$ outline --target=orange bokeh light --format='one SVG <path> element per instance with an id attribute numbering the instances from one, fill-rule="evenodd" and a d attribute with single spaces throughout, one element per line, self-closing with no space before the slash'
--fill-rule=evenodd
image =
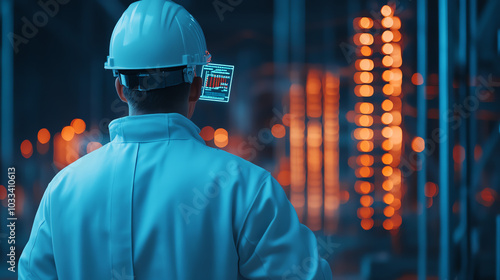
<path id="1" fill-rule="evenodd" d="M 384 214 L 386 217 L 390 217 L 394 215 L 395 211 L 394 207 L 390 206 L 386 206 L 384 209 Z"/>
<path id="2" fill-rule="evenodd" d="M 373 204 L 374 200 L 370 195 L 363 195 L 360 199 L 360 204 L 365 207 L 369 207 Z"/>
<path id="3" fill-rule="evenodd" d="M 388 125 L 389 123 L 390 125 L 393 120 L 393 115 L 390 113 L 384 113 L 381 118 L 382 123 Z"/>
<path id="4" fill-rule="evenodd" d="M 392 101 L 390 100 L 384 100 L 381 105 L 381 108 L 385 111 L 391 111 L 393 109 L 394 105 Z"/>
<path id="5" fill-rule="evenodd" d="M 382 63 L 385 67 L 389 67 L 393 65 L 394 61 L 392 57 L 390 56 L 384 56 L 383 60 L 382 58 Z"/>
<path id="6" fill-rule="evenodd" d="M 81 119 L 74 119 L 71 123 L 71 127 L 73 127 L 74 131 L 76 134 L 80 134 L 84 132 L 86 128 L 86 123 Z"/>
<path id="7" fill-rule="evenodd" d="M 387 55 L 392 53 L 394 49 L 393 45 L 390 43 L 385 43 L 382 47 L 382 52 Z"/>
<path id="8" fill-rule="evenodd" d="M 358 23 L 359 27 L 364 29 L 368 29 L 372 27 L 373 27 L 373 20 L 371 18 L 365 17 L 361 17 L 363 18 L 360 18 Z"/>
<path id="9" fill-rule="evenodd" d="M 390 17 L 384 17 L 386 18 L 382 19 L 381 23 L 383 27 L 387 28 L 391 28 L 393 26 L 394 22 L 392 18 Z"/>
<path id="10" fill-rule="evenodd" d="M 393 173 L 393 168 L 389 166 L 385 166 L 382 170 L 382 174 L 387 177 L 391 176 Z"/>
<path id="11" fill-rule="evenodd" d="M 372 228 L 374 224 L 374 223 L 373 219 L 369 218 L 370 219 L 362 219 L 360 225 L 361 223 L 361 227 L 365 230 L 368 230 Z"/>
<path id="12" fill-rule="evenodd" d="M 373 123 L 373 117 L 369 115 L 358 115 L 356 118 L 356 124 L 360 126 L 364 126 L 367 127 L 371 126 Z"/>
<path id="13" fill-rule="evenodd" d="M 41 128 L 43 129 L 40 129 L 37 135 L 38 142 L 42 143 L 40 144 L 45 144 L 49 142 L 51 137 L 50 132 L 45 128 Z"/>
<path id="14" fill-rule="evenodd" d="M 425 196 L 429 197 L 433 197 L 437 195 L 438 193 L 438 188 L 436 184 L 432 182 L 427 182 L 425 185 Z"/>
<path id="15" fill-rule="evenodd" d="M 425 142 L 423 138 L 419 137 L 415 137 L 413 140 L 411 145 L 413 150 L 416 152 L 420 153 L 421 152 L 425 149 Z"/>
<path id="16" fill-rule="evenodd" d="M 390 6 L 386 5 L 384 5 L 381 9 L 380 11 L 383 16 L 386 17 L 391 16 L 393 12 L 392 8 Z"/>
<path id="17" fill-rule="evenodd" d="M 394 227 L 394 225 L 392 221 L 388 219 L 387 221 L 386 219 L 383 223 L 383 228 L 386 230 L 392 230 Z"/>
<path id="18" fill-rule="evenodd" d="M 367 219 L 372 217 L 374 213 L 374 209 L 370 207 L 362 207 L 357 209 L 357 214 L 360 219 Z"/>
<path id="19" fill-rule="evenodd" d="M 360 53 L 364 56 L 371 56 L 373 52 L 372 53 L 372 49 L 368 46 L 362 46 L 360 49 Z"/>
<path id="20" fill-rule="evenodd" d="M 273 136 L 277 138 L 281 138 L 285 137 L 286 133 L 286 130 L 284 126 L 280 124 L 275 124 L 272 128 L 271 133 L 272 131 Z"/>
<path id="21" fill-rule="evenodd" d="M 385 180 L 382 185 L 383 189 L 386 191 L 391 191 L 393 189 L 394 185 L 394 183 L 390 180 Z"/>
<path id="22" fill-rule="evenodd" d="M 394 91 L 394 87 L 390 84 L 386 84 L 385 86 L 384 84 L 383 90 L 382 90 L 384 94 L 388 95 L 390 95 L 388 96 L 393 95 Z"/>
<path id="23" fill-rule="evenodd" d="M 373 104 L 365 102 L 361 103 L 357 103 L 357 104 L 359 107 L 359 109 L 360 113 L 365 114 L 370 114 L 374 111 L 374 107 Z"/>
<path id="24" fill-rule="evenodd" d="M 228 144 L 228 133 L 225 129 L 221 128 L 218 128 L 214 133 L 214 142 L 217 147 L 222 148 L 226 147 Z"/>
<path id="25" fill-rule="evenodd" d="M 357 145 L 359 151 L 364 152 L 371 152 L 373 150 L 374 146 L 373 142 L 371 141 L 360 141 Z"/>
<path id="26" fill-rule="evenodd" d="M 213 127 L 209 126 L 206 126 L 202 128 L 200 132 L 200 136 L 206 141 L 211 141 L 214 137 L 214 133 L 215 131 Z"/>
<path id="27" fill-rule="evenodd" d="M 424 81 L 423 82 L 423 78 L 421 74 L 419 73 L 415 73 L 413 74 L 411 79 L 413 84 L 416 85 L 422 85 Z"/>
<path id="28" fill-rule="evenodd" d="M 369 59 L 359 59 L 361 60 L 357 60 L 355 64 L 356 68 L 356 69 L 364 71 L 369 71 L 373 70 L 374 66 L 373 60 Z"/>
<path id="29" fill-rule="evenodd" d="M 392 149 L 393 148 L 393 144 L 392 141 L 388 140 L 385 140 L 384 142 L 383 140 L 382 147 L 385 151 L 388 151 Z"/>
<path id="30" fill-rule="evenodd" d="M 391 164 L 393 161 L 393 156 L 391 154 L 387 153 L 382 156 L 382 162 L 387 165 Z"/>
<path id="31" fill-rule="evenodd" d="M 392 193 L 388 193 L 384 195 L 383 200 L 386 204 L 391 204 L 394 200 L 394 195 Z"/>
<path id="32" fill-rule="evenodd" d="M 359 42 L 363 45 L 369 45 L 373 44 L 374 40 L 373 35 L 372 35 L 368 33 L 364 33 L 359 36 Z"/>
<path id="33" fill-rule="evenodd" d="M 383 42 L 391 42 L 394 38 L 394 33 L 391 31 L 387 30 L 383 32 L 381 36 Z"/>
<path id="34" fill-rule="evenodd" d="M 67 126 L 63 128 L 61 132 L 61 137 L 66 141 L 70 141 L 74 138 L 75 132 L 74 128 L 71 126 Z"/>
<path id="35" fill-rule="evenodd" d="M 26 158 L 30 158 L 32 156 L 33 152 L 33 148 L 32 143 L 28 140 L 24 140 L 21 144 L 20 148 L 21 150 L 22 156 Z"/>

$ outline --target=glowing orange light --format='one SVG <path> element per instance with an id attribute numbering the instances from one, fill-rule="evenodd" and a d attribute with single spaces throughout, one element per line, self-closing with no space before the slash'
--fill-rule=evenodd
<path id="1" fill-rule="evenodd" d="M 394 225 L 392 221 L 390 220 L 385 220 L 383 223 L 383 228 L 386 230 L 390 230 L 394 229 Z"/>
<path id="2" fill-rule="evenodd" d="M 393 22 L 392 29 L 400 29 L 401 27 L 401 21 L 399 17 L 394 16 L 393 18 L 392 16 Z"/>
<path id="3" fill-rule="evenodd" d="M 477 198 L 478 202 L 487 207 L 491 207 L 495 201 L 497 195 L 496 191 L 490 188 L 485 188 L 478 194 Z"/>
<path id="4" fill-rule="evenodd" d="M 393 12 L 392 8 L 390 6 L 386 5 L 384 5 L 381 9 L 381 14 L 385 17 L 391 16 Z"/>
<path id="5" fill-rule="evenodd" d="M 387 217 L 392 217 L 394 215 L 395 211 L 395 209 L 391 206 L 386 206 L 384 209 L 384 215 Z"/>
<path id="6" fill-rule="evenodd" d="M 51 137 L 50 133 L 47 129 L 43 128 L 41 129 L 40 129 L 37 136 L 38 140 L 41 144 L 45 144 L 49 142 Z"/>
<path id="7" fill-rule="evenodd" d="M 386 204 L 391 204 L 394 200 L 394 195 L 392 193 L 388 193 L 384 195 L 383 200 Z"/>
<path id="8" fill-rule="evenodd" d="M 226 147 L 228 144 L 228 133 L 225 129 L 221 128 L 218 128 L 214 133 L 214 142 L 217 147 L 222 148 Z"/>
<path id="9" fill-rule="evenodd" d="M 387 177 L 391 176 L 393 173 L 393 168 L 389 166 L 385 166 L 382 170 L 382 174 Z"/>
<path id="10" fill-rule="evenodd" d="M 381 22 L 383 27 L 387 28 L 391 28 L 393 26 L 394 22 L 392 18 L 390 17 L 385 17 Z"/>
<path id="11" fill-rule="evenodd" d="M 274 137 L 279 138 L 283 138 L 286 134 L 286 130 L 284 126 L 280 124 L 275 124 L 272 128 L 272 133 Z"/>
<path id="12" fill-rule="evenodd" d="M 358 96 L 365 97 L 369 97 L 373 95 L 374 91 L 373 87 L 369 85 L 359 85 L 355 87 L 355 94 Z"/>
<path id="13" fill-rule="evenodd" d="M 362 46 L 360 49 L 360 53 L 364 56 L 371 56 L 373 52 L 372 53 L 372 49 L 368 46 Z"/>
<path id="14" fill-rule="evenodd" d="M 373 80 L 373 74 L 369 72 L 356 72 L 354 76 L 354 79 L 356 83 L 371 83 Z"/>
<path id="15" fill-rule="evenodd" d="M 361 60 L 357 60 L 355 64 L 356 68 L 356 69 L 366 71 L 371 71 L 374 67 L 374 65 L 373 60 L 369 59 L 359 59 Z"/>
<path id="16" fill-rule="evenodd" d="M 363 181 L 357 181 L 355 185 L 355 188 L 357 192 L 363 194 L 367 194 L 373 191 L 373 186 L 371 183 Z"/>
<path id="17" fill-rule="evenodd" d="M 369 115 L 358 115 L 356 118 L 356 124 L 360 126 L 364 126 L 367 127 L 371 126 L 373 123 L 373 117 Z"/>
<path id="18" fill-rule="evenodd" d="M 67 126 L 63 128 L 61 132 L 61 137 L 62 135 L 63 140 L 67 141 L 71 141 L 74 137 L 75 133 L 74 128 L 70 126 Z"/>
<path id="19" fill-rule="evenodd" d="M 390 43 L 385 43 L 382 47 L 382 52 L 385 54 L 391 54 L 393 52 L 394 48 L 392 44 Z"/>
<path id="20" fill-rule="evenodd" d="M 381 118 L 382 123 L 387 125 L 390 124 L 393 120 L 393 115 L 390 113 L 384 113 Z"/>
<path id="21" fill-rule="evenodd" d="M 399 227 L 402 223 L 402 219 L 400 215 L 396 214 L 391 218 L 392 223 L 393 221 L 394 227 L 395 228 Z"/>
<path id="22" fill-rule="evenodd" d="M 374 134 L 372 129 L 366 128 L 358 128 L 354 130 L 354 138 L 360 140 L 368 140 L 372 139 Z"/>
<path id="23" fill-rule="evenodd" d="M 388 138 L 392 137 L 393 133 L 393 130 L 389 127 L 384 127 L 382 130 L 382 135 L 386 138 Z"/>
<path id="24" fill-rule="evenodd" d="M 291 180 L 291 176 L 290 172 L 286 170 L 283 170 L 278 173 L 278 177 L 277 179 L 281 186 L 286 186 L 290 185 Z"/>
<path id="25" fill-rule="evenodd" d="M 356 176 L 362 178 L 367 178 L 373 176 L 373 168 L 367 167 L 368 166 L 364 166 L 359 168 L 356 170 Z"/>
<path id="26" fill-rule="evenodd" d="M 361 227 L 365 230 L 368 230 L 372 228 L 374 224 L 374 223 L 373 219 L 369 218 L 371 219 L 362 219 L 360 225 L 361 223 Z"/>
<path id="27" fill-rule="evenodd" d="M 432 182 L 427 182 L 425 185 L 425 196 L 429 197 L 433 197 L 437 195 L 438 191 L 438 188 L 436 184 Z"/>
<path id="28" fill-rule="evenodd" d="M 102 144 L 98 142 L 89 142 L 87 145 L 86 149 L 87 153 L 90 153 L 102 147 Z"/>
<path id="29" fill-rule="evenodd" d="M 374 40 L 373 35 L 372 35 L 368 33 L 362 33 L 359 38 L 359 42 L 363 45 L 369 45 L 373 44 Z"/>
<path id="30" fill-rule="evenodd" d="M 383 32 L 381 36 L 383 42 L 390 42 L 394 39 L 394 35 L 392 31 L 387 30 Z"/>
<path id="31" fill-rule="evenodd" d="M 394 185 L 394 183 L 390 180 L 385 180 L 382 185 L 383 189 L 386 191 L 391 191 L 393 189 Z"/>
<path id="32" fill-rule="evenodd" d="M 388 151 L 392 149 L 393 148 L 393 144 L 392 141 L 388 140 L 385 140 L 384 142 L 383 140 L 382 147 L 385 151 Z"/>
<path id="33" fill-rule="evenodd" d="M 419 73 L 415 73 L 412 75 L 412 79 L 411 79 L 413 84 L 416 85 L 422 85 L 423 83 L 423 78 L 421 74 Z"/>
<path id="34" fill-rule="evenodd" d="M 382 75 L 382 79 L 387 82 L 391 81 L 393 79 L 393 75 L 392 71 L 389 70 L 385 70 Z"/>
<path id="35" fill-rule="evenodd" d="M 360 199 L 360 204 L 365 207 L 368 207 L 372 205 L 374 200 L 372 199 L 374 198 L 368 195 L 363 195 Z"/>
<path id="36" fill-rule="evenodd" d="M 401 40 L 402 36 L 400 32 L 396 30 L 393 30 L 393 36 L 392 41 L 397 42 L 399 42 Z"/>
<path id="37" fill-rule="evenodd" d="M 390 96 L 391 94 L 392 96 L 394 92 L 394 88 L 391 84 L 388 84 L 384 85 L 383 89 L 383 93 Z"/>
<path id="38" fill-rule="evenodd" d="M 382 162 L 387 165 L 391 164 L 393 161 L 393 156 L 391 154 L 387 153 L 382 156 Z"/>
<path id="39" fill-rule="evenodd" d="M 357 107 L 359 104 L 359 111 L 363 114 L 370 114 L 374 111 L 374 107 L 373 104 L 365 102 L 361 103 L 357 103 Z"/>
<path id="40" fill-rule="evenodd" d="M 214 134 L 215 130 L 210 126 L 206 126 L 202 128 L 200 132 L 200 136 L 206 141 L 210 141 L 214 138 Z"/>
<path id="41" fill-rule="evenodd" d="M 71 127 L 73 127 L 74 131 L 76 134 L 80 134 L 84 132 L 86 128 L 86 123 L 81 119 L 74 119 L 71 123 Z"/>
<path id="42" fill-rule="evenodd" d="M 357 145 L 358 150 L 364 152 L 370 152 L 372 151 L 374 147 L 373 142 L 369 141 L 359 141 Z"/>
<path id="43" fill-rule="evenodd" d="M 394 61 L 392 57 L 390 56 L 385 56 L 382 60 L 382 64 L 387 67 L 389 67 L 393 65 Z"/>
<path id="44" fill-rule="evenodd" d="M 384 100 L 381 105 L 381 108 L 385 111 L 391 111 L 393 109 L 394 105 L 392 101 L 390 100 Z"/>
<path id="45" fill-rule="evenodd" d="M 30 158 L 32 156 L 33 152 L 33 148 L 32 143 L 28 140 L 24 140 L 21 144 L 21 146 L 20 147 L 22 156 L 26 158 Z"/>
<path id="46" fill-rule="evenodd" d="M 368 29 L 372 27 L 373 25 L 373 20 L 369 18 L 365 17 L 361 17 L 363 18 L 359 19 L 359 27 L 364 29 Z"/>
<path id="47" fill-rule="evenodd" d="M 366 154 L 364 154 L 357 157 L 357 161 L 358 165 L 366 166 L 370 166 L 373 165 L 374 161 L 374 160 L 373 156 Z"/>
<path id="48" fill-rule="evenodd" d="M 423 138 L 419 137 L 415 137 L 413 140 L 411 145 L 413 150 L 416 152 L 420 153 L 421 152 L 425 149 L 425 142 Z"/>
<path id="49" fill-rule="evenodd" d="M 362 207 L 357 209 L 357 214 L 360 219 L 367 219 L 372 217 L 374 213 L 374 209 L 370 207 Z"/>

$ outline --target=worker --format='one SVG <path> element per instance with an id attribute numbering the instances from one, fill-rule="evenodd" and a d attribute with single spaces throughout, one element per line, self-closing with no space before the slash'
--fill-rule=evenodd
<path id="1" fill-rule="evenodd" d="M 327 262 L 319 256 L 315 235 L 299 221 L 296 213 L 281 187 L 269 172 L 227 152 L 208 147 L 199 134 L 200 130 L 190 119 L 201 93 L 202 81 L 197 75 L 197 67 L 208 64 L 211 60 L 201 28 L 197 22 L 183 7 L 168 0 L 144 0 L 131 4 L 119 20 L 111 37 L 110 54 L 104 67 L 112 70 L 117 77 L 115 85 L 119 98 L 128 104 L 129 116 L 113 120 L 109 125 L 110 143 L 76 161 L 58 173 L 49 184 L 43 195 L 35 217 L 30 237 L 19 260 L 19 279 L 115 280 L 120 279 L 190 279 L 213 280 L 238 279 L 332 279 L 331 271 Z"/>

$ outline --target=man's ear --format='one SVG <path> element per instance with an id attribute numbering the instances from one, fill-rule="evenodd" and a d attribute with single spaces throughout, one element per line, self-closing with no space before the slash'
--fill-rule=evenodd
<path id="1" fill-rule="evenodd" d="M 190 87 L 189 97 L 188 102 L 188 118 L 191 118 L 194 113 L 194 108 L 195 110 L 196 103 L 199 99 L 201 95 L 202 81 L 201 77 L 194 77 L 193 81 Z"/>
<path id="2" fill-rule="evenodd" d="M 201 77 L 194 77 L 193 81 L 190 88 L 189 101 L 190 102 L 197 102 L 201 95 L 202 80 Z"/>
<path id="3" fill-rule="evenodd" d="M 128 102 L 124 95 L 123 91 L 124 87 L 120 82 L 119 78 L 117 77 L 115 81 L 115 86 L 117 93 L 119 97 L 123 102 L 128 103 Z"/>

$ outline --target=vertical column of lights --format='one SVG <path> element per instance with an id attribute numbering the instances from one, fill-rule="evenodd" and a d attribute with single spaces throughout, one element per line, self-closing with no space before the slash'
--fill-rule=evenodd
<path id="1" fill-rule="evenodd" d="M 307 225 L 312 230 L 320 230 L 322 225 L 321 219 L 323 202 L 322 167 L 323 156 L 322 153 L 322 125 L 320 121 L 322 114 L 321 74 L 318 70 L 310 70 L 308 76 L 306 87 L 306 110 L 308 119 L 307 126 L 307 214 Z"/>
<path id="2" fill-rule="evenodd" d="M 400 213 L 402 193 L 402 176 L 399 168 L 400 160 L 402 153 L 402 131 L 401 127 L 402 117 L 402 101 L 401 97 L 402 77 L 402 72 L 400 68 L 402 64 L 401 45 L 401 34 L 399 30 L 401 27 L 401 22 L 399 18 L 394 15 L 394 11 L 392 7 L 386 5 L 381 8 L 381 13 L 383 17 L 381 24 L 384 30 L 381 36 L 382 43 L 381 54 L 383 55 L 382 64 L 385 70 L 382 75 L 382 79 L 387 83 L 383 86 L 383 91 L 385 99 L 380 106 L 383 111 L 381 118 L 381 123 L 385 126 L 381 132 L 383 137 L 382 148 L 385 152 L 381 158 L 384 165 L 382 169 L 382 173 L 384 180 L 382 184 L 382 189 L 386 192 L 383 197 L 383 201 L 386 205 L 383 212 L 386 218 L 383 223 L 383 228 L 387 230 L 396 230 L 401 226 L 402 220 Z"/>
<path id="3" fill-rule="evenodd" d="M 324 228 L 326 233 L 333 233 L 336 229 L 338 218 L 338 210 L 340 202 L 339 183 L 339 115 L 339 79 L 332 74 L 327 72 L 324 79 L 324 98 L 323 102 L 324 110 L 323 116 L 324 138 L 324 189 L 325 193 L 324 202 Z"/>
<path id="4" fill-rule="evenodd" d="M 290 188 L 290 200 L 296 211 L 301 222 L 303 219 L 305 200 L 304 194 L 305 186 L 305 153 L 304 149 L 305 117 L 304 94 L 303 87 L 294 83 L 290 89 L 290 171 L 291 175 Z"/>
<path id="5" fill-rule="evenodd" d="M 374 90 L 372 85 L 373 77 L 374 62 L 371 58 L 373 51 L 371 47 L 374 42 L 374 38 L 370 31 L 373 26 L 373 19 L 366 17 L 353 19 L 354 29 L 358 31 L 353 38 L 354 43 L 358 46 L 357 51 L 357 55 L 359 58 L 355 63 L 356 72 L 354 78 L 356 85 L 354 92 L 362 100 L 355 105 L 355 124 L 359 127 L 354 130 L 353 137 L 358 141 L 357 148 L 360 154 L 356 159 L 356 167 L 355 174 L 358 179 L 355 184 L 355 191 L 361 195 L 360 200 L 361 207 L 358 210 L 358 216 L 361 220 L 361 226 L 364 230 L 368 230 L 372 228 L 374 224 L 373 218 L 374 210 L 372 206 L 374 199 L 371 193 L 374 191 L 373 178 L 374 172 L 373 167 L 374 159 L 372 155 L 367 154 L 373 151 L 374 145 L 373 139 L 374 133 L 372 128 L 374 105 L 370 100 L 374 93 Z"/>

